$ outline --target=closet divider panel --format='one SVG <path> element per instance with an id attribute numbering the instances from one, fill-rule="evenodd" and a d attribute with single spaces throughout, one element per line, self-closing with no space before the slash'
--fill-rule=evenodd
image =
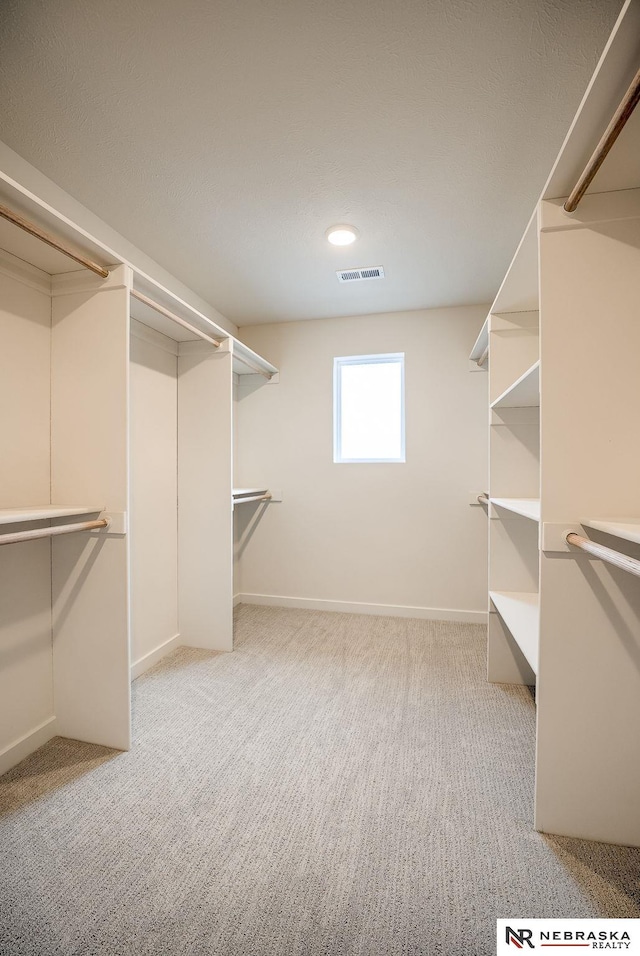
<path id="1" fill-rule="evenodd" d="M 180 641 L 185 645 L 229 652 L 233 647 L 233 536 L 232 491 L 232 359 L 227 340 L 218 349 L 201 342 L 184 342 L 179 345 L 178 372 L 178 583 Z"/>
<path id="2" fill-rule="evenodd" d="M 82 273 L 53 278 L 52 349 L 51 485 L 53 500 L 95 502 L 114 516 L 114 527 L 106 533 L 74 534 L 52 540 L 53 569 L 52 580 L 54 687 L 55 707 L 59 734 L 119 749 L 130 748 L 130 686 L 128 576 L 128 540 L 124 533 L 128 500 L 129 267 L 115 267 L 106 281 Z"/>
<path id="3" fill-rule="evenodd" d="M 130 490 L 131 634 L 132 677 L 136 677 L 179 643 L 177 587 L 177 366 L 178 344 L 164 335 L 131 319 Z"/>
<path id="4" fill-rule="evenodd" d="M 51 307 L 49 276 L 0 251 L 0 447 L 0 508 L 29 507 L 49 502 L 50 440 L 50 363 Z M 0 774 L 7 770 L 55 733 L 52 680 L 51 623 L 51 566 L 49 541 L 39 540 L 0 547 Z M 7 530 L 21 530 L 35 525 L 15 525 Z"/>
<path id="5" fill-rule="evenodd" d="M 561 210 L 562 200 L 541 203 L 541 515 L 543 524 L 579 529 L 581 520 L 592 515 L 631 516 L 640 514 L 640 453 L 637 438 L 640 413 L 640 321 L 640 190 L 586 196 L 572 218 Z M 536 827 L 544 831 L 614 843 L 640 845 L 640 586 L 636 578 L 568 547 L 563 551 L 542 552 L 540 585 L 541 611 L 536 798 Z M 618 540 L 613 546 L 637 557 L 639 546 Z"/>

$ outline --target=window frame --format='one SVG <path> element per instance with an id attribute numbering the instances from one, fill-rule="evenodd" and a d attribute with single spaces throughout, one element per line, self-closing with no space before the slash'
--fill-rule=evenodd
<path id="1" fill-rule="evenodd" d="M 333 374 L 333 464 L 406 464 L 405 429 L 405 353 L 400 351 L 395 353 L 379 353 L 375 354 L 334 357 Z M 401 372 L 400 390 L 401 394 L 400 413 L 401 445 L 401 457 L 395 458 L 345 458 L 341 456 L 342 436 L 341 432 L 342 420 L 342 378 L 341 371 L 344 366 L 357 365 L 373 365 L 376 364 L 399 364 Z"/>

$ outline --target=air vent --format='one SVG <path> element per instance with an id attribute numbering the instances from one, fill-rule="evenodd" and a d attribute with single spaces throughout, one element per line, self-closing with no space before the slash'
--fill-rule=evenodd
<path id="1" fill-rule="evenodd" d="M 343 283 L 348 282 L 384 278 L 385 275 L 383 266 L 377 267 L 369 267 L 365 268 L 341 271 L 336 272 L 339 282 Z"/>

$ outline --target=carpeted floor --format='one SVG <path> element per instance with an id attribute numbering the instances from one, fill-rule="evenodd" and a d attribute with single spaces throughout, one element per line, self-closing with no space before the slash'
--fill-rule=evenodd
<path id="1" fill-rule="evenodd" d="M 134 683 L 134 748 L 128 755 L 58 738 L 0 780 L 0 951 L 3 956 L 139 956 L 298 956 L 365 954 L 369 956 L 480 956 L 495 953 L 495 917 L 640 917 L 640 851 L 543 836 L 532 831 L 534 705 L 527 688 L 486 684 L 484 627 L 246 606 L 238 609 L 236 653 L 223 655 L 183 648 Z"/>

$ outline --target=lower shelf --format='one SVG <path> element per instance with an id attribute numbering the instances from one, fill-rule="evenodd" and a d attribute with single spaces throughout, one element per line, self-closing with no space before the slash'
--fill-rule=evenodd
<path id="1" fill-rule="evenodd" d="M 525 592 L 490 591 L 489 596 L 500 616 L 508 628 L 534 673 L 538 673 L 539 621 L 539 593 Z"/>

